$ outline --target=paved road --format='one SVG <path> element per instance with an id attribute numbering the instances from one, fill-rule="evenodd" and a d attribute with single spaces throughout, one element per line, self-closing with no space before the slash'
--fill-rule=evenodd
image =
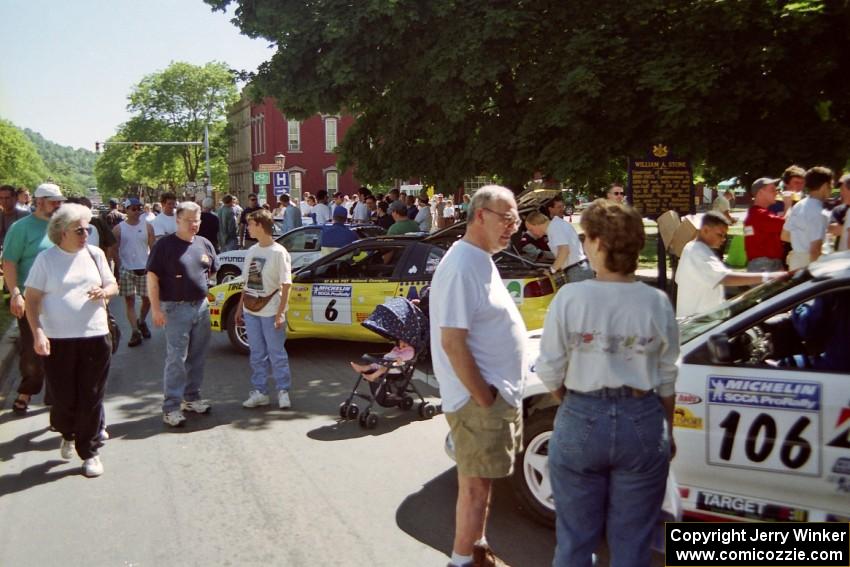
<path id="1" fill-rule="evenodd" d="M 376 430 L 365 432 L 355 422 L 338 423 L 336 409 L 354 381 L 346 362 L 372 346 L 338 342 L 293 342 L 288 345 L 295 379 L 292 412 L 269 409 L 245 410 L 240 405 L 248 390 L 248 359 L 231 352 L 225 335 L 215 334 L 209 356 L 204 396 L 215 404 L 210 416 L 191 416 L 185 430 L 166 430 L 161 422 L 161 362 L 164 349 L 163 331 L 155 330 L 153 338 L 134 350 L 122 345 L 113 361 L 105 406 L 111 439 L 102 451 L 106 474 L 95 480 L 80 476 L 80 461 L 59 460 L 59 436 L 49 431 L 47 411 L 37 403 L 26 418 L 16 418 L 9 410 L 11 396 L 0 413 L 0 566 L 88 565 L 158 566 L 172 562 L 189 565 L 368 565 L 443 566 L 450 552 L 456 490 L 455 469 L 441 447 L 447 428 L 443 417 L 421 422 L 413 412 L 389 411 Z M 512 565 L 533 567 L 551 564 L 555 533 L 528 520 L 519 511 L 507 486 L 498 486 L 489 536 L 496 549 Z M 15 370 L 6 379 L 18 382 Z"/>

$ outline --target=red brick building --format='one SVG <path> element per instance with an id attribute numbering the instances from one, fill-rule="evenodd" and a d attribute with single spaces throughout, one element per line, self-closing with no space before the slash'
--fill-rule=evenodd
<path id="1" fill-rule="evenodd" d="M 289 173 L 293 196 L 300 199 L 304 190 L 314 194 L 323 189 L 331 193 L 355 194 L 359 185 L 351 171 L 342 172 L 337 169 L 337 156 L 333 151 L 355 119 L 349 115 L 318 115 L 302 121 L 288 120 L 277 107 L 274 99 L 266 98 L 261 104 L 250 104 L 250 119 L 244 111 L 244 98 L 242 102 L 243 113 L 233 111 L 230 118 L 237 133 L 229 158 L 231 191 L 240 197 L 240 201 L 250 193 L 258 190 L 244 170 L 247 156 L 241 155 L 240 171 L 236 171 L 235 167 L 240 160 L 237 153 L 245 153 L 245 149 L 250 148 L 251 171 L 260 171 L 260 164 L 275 164 L 275 155 L 282 152 L 286 157 L 285 168 Z M 270 204 L 274 202 L 271 187 L 267 187 Z"/>

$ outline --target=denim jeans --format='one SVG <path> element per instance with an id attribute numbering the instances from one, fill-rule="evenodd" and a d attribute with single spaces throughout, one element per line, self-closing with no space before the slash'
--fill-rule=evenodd
<path id="1" fill-rule="evenodd" d="M 600 398 L 569 392 L 558 410 L 549 449 L 550 478 L 555 502 L 557 543 L 553 565 L 557 567 L 588 567 L 592 565 L 592 556 L 603 536 L 607 536 L 611 567 L 645 567 L 651 563 L 651 541 L 663 502 L 669 465 L 670 444 L 663 409 L 657 396 L 650 394 L 643 397 Z"/>
<path id="2" fill-rule="evenodd" d="M 244 317 L 248 343 L 250 348 L 251 382 L 254 389 L 264 394 L 268 394 L 267 379 L 270 372 L 274 379 L 278 390 L 289 390 L 291 385 L 291 375 L 287 352 L 284 346 L 286 338 L 286 329 L 284 324 L 279 330 L 274 327 L 275 317 L 271 316 L 263 317 L 250 314 L 248 311 L 244 311 Z"/>
<path id="3" fill-rule="evenodd" d="M 585 280 L 595 278 L 595 273 L 588 262 L 584 261 L 570 267 L 565 270 L 565 274 L 567 277 L 569 283 L 574 283 Z"/>
<path id="4" fill-rule="evenodd" d="M 191 302 L 175 301 L 161 301 L 161 307 L 167 318 L 165 327 L 166 341 L 166 357 L 164 369 L 164 396 L 163 411 L 166 413 L 180 409 L 181 401 L 198 401 L 201 397 L 200 392 L 203 376 L 205 359 L 211 335 L 208 303 L 205 299 Z"/>
<path id="5" fill-rule="evenodd" d="M 781 259 L 774 259 L 765 257 L 753 258 L 747 263 L 747 272 L 767 272 L 780 271 L 784 269 L 783 263 Z"/>

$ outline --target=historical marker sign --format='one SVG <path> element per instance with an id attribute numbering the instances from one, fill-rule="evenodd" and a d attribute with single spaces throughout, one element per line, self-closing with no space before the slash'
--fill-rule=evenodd
<path id="1" fill-rule="evenodd" d="M 629 158 L 629 174 L 628 191 L 631 204 L 645 217 L 654 218 L 669 210 L 674 210 L 682 216 L 693 212 L 694 192 L 691 167 L 688 161 L 670 156 L 667 147 L 663 145 L 655 145 L 652 151 L 652 156 L 644 159 Z"/>

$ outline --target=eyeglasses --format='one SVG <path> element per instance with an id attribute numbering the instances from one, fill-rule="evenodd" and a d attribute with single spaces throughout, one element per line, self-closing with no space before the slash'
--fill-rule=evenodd
<path id="1" fill-rule="evenodd" d="M 614 195 L 624 195 L 624 192 L 622 191 L 615 191 L 611 193 Z"/>
<path id="2" fill-rule="evenodd" d="M 73 230 L 73 231 L 76 235 L 80 236 L 89 234 L 87 229 L 82 227 L 79 227 Z"/>
<path id="3" fill-rule="evenodd" d="M 521 219 L 517 216 L 513 214 L 509 213 L 500 213 L 491 209 L 486 207 L 482 207 L 483 210 L 499 216 L 503 225 L 507 227 L 510 226 L 518 227 L 521 223 Z"/>

